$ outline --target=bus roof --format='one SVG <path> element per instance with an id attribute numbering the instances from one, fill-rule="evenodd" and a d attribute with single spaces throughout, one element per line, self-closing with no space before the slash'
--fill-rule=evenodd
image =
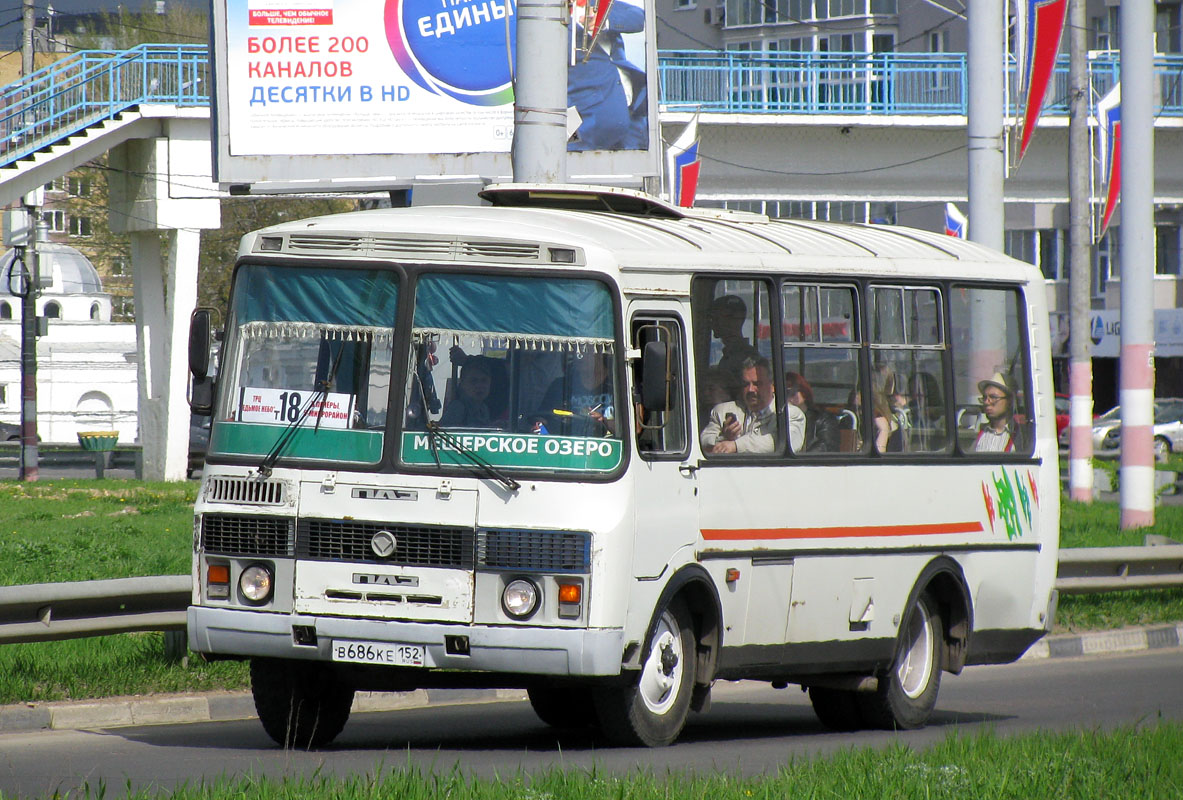
<path id="1" fill-rule="evenodd" d="M 716 209 L 683 209 L 641 192 L 603 187 L 513 184 L 489 187 L 481 194 L 486 206 L 427 206 L 363 211 L 312 218 L 271 227 L 245 236 L 238 256 L 258 254 L 316 257 L 537 266 L 589 266 L 607 269 L 657 271 L 774 269 L 788 271 L 863 274 L 871 267 L 875 273 L 995 279 L 1032 280 L 1040 275 L 1034 267 L 975 243 L 931 232 L 890 225 L 838 223 L 768 218 L 762 215 Z"/>

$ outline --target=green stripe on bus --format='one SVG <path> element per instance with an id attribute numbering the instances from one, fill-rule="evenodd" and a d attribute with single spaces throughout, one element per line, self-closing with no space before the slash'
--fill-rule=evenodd
<path id="1" fill-rule="evenodd" d="M 345 461 L 357 463 L 376 463 L 382 458 L 383 432 L 373 431 L 327 428 L 313 429 L 302 427 L 296 430 L 291 440 L 281 453 L 281 457 L 329 461 Z M 222 421 L 213 424 L 210 447 L 211 453 L 266 456 L 284 434 L 286 426 Z"/>
<path id="2" fill-rule="evenodd" d="M 538 468 L 559 471 L 609 472 L 620 466 L 623 447 L 618 439 L 536 435 L 489 432 L 483 433 L 448 431 L 449 435 L 460 442 L 462 446 L 496 467 Z M 409 464 L 435 464 L 437 456 L 441 464 L 471 465 L 471 461 L 457 451 L 446 446 L 437 436 L 433 452 L 432 438 L 427 432 L 404 432 L 402 440 L 402 460 Z"/>

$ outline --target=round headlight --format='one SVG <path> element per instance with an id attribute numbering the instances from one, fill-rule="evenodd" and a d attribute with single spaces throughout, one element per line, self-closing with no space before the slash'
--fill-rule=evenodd
<path id="1" fill-rule="evenodd" d="M 525 619 L 534 613 L 539 603 L 539 591 L 536 585 L 530 581 L 523 579 L 515 579 L 508 584 L 503 591 L 502 600 L 503 608 L 509 616 L 520 619 Z"/>
<path id="2" fill-rule="evenodd" d="M 243 597 L 253 603 L 262 603 L 270 597 L 273 586 L 273 578 L 271 570 L 267 565 L 255 564 L 246 568 L 241 574 L 239 582 L 239 588 Z"/>

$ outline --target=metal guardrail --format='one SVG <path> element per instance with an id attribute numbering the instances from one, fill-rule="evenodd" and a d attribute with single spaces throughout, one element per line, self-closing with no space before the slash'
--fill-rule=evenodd
<path id="1" fill-rule="evenodd" d="M 0 643 L 45 641 L 142 631 L 182 631 L 186 625 L 186 610 L 192 598 L 192 577 L 185 575 L 141 577 L 75 582 L 21 585 L 0 587 Z"/>
<path id="2" fill-rule="evenodd" d="M 140 631 L 182 631 L 186 624 L 186 610 L 191 600 L 191 577 L 187 575 L 145 577 L 0 587 L 0 644 L 54 640 Z M 1157 546 L 1061 549 L 1056 589 L 1067 595 L 1183 586 L 1183 543 Z M 184 646 L 183 641 L 166 642 L 166 650 Z"/>
<path id="3" fill-rule="evenodd" d="M 1060 550 L 1056 589 L 1063 594 L 1081 594 L 1142 589 L 1166 588 L 1183 586 L 1183 544 L 1102 548 L 1076 548 Z"/>

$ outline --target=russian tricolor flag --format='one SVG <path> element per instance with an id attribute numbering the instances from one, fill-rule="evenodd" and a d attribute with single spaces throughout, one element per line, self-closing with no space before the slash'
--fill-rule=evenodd
<path id="1" fill-rule="evenodd" d="M 698 117 L 697 112 L 676 140 L 667 148 L 667 180 L 671 202 L 683 207 L 692 207 L 695 199 L 699 175 L 700 161 L 698 157 L 698 142 L 697 129 Z"/>
<path id="2" fill-rule="evenodd" d="M 1016 164 L 1021 162 L 1037 124 L 1057 58 L 1066 16 L 1067 0 L 1015 0 L 1025 6 L 1022 13 L 1016 13 L 1017 37 L 1019 47 L 1018 60 L 1021 69 L 1019 91 L 1022 114 L 1020 120 L 1020 141 Z"/>
<path id="3" fill-rule="evenodd" d="M 1098 158 L 1101 175 L 1099 184 L 1102 188 L 1103 206 L 1102 218 L 1097 235 L 1098 241 L 1104 236 L 1120 197 L 1121 173 L 1121 133 L 1120 82 L 1097 104 L 1097 126 Z"/>
<path id="4" fill-rule="evenodd" d="M 952 203 L 950 202 L 945 204 L 945 234 L 951 236 L 963 239 L 967 237 L 967 232 L 968 218 Z"/>

